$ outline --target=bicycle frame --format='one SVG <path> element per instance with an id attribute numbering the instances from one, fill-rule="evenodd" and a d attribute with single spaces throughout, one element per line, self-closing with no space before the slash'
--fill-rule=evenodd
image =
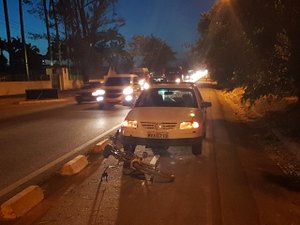
<path id="1" fill-rule="evenodd" d="M 126 163 L 130 164 L 130 166 L 133 170 L 141 172 L 145 174 L 145 177 L 147 177 L 146 175 L 150 176 L 150 182 L 151 180 L 152 182 L 155 177 L 166 180 L 169 182 L 174 181 L 175 177 L 174 175 L 163 172 L 160 171 L 157 167 L 157 163 L 153 164 L 148 163 L 143 161 L 143 158 L 139 157 L 131 152 L 127 152 L 123 151 L 119 148 L 117 146 L 113 141 L 112 143 L 108 144 L 105 146 L 103 154 L 104 158 L 108 158 L 111 155 L 117 159 Z"/>

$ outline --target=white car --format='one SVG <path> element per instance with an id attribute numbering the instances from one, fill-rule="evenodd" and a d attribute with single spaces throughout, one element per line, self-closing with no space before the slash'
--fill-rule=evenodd
<path id="1" fill-rule="evenodd" d="M 202 140 L 205 136 L 206 107 L 212 106 L 210 102 L 204 102 L 199 90 L 195 85 L 188 83 L 162 83 L 153 85 L 148 89 L 143 91 L 137 100 L 133 108 L 126 117 L 121 128 L 120 139 L 124 147 L 124 150 L 134 152 L 136 145 L 144 145 L 153 148 L 165 148 L 171 146 L 191 146 L 193 154 L 201 154 L 202 148 Z"/>
<path id="2" fill-rule="evenodd" d="M 103 108 L 106 106 L 121 105 L 132 106 L 135 101 L 140 93 L 142 88 L 139 84 L 139 77 L 134 74 L 117 74 L 115 75 L 111 75 L 106 78 L 102 87 L 98 89 L 92 93 L 97 102 L 99 102 L 99 108 Z"/>

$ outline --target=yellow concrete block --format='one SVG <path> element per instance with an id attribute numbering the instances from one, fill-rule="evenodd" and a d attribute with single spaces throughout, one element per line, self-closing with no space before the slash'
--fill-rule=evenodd
<path id="1" fill-rule="evenodd" d="M 22 216 L 39 203 L 44 199 L 44 195 L 43 192 L 39 186 L 33 185 L 28 187 L 2 204 L 1 207 L 1 211 L 0 215 L 2 219 L 9 220 L 15 219 Z"/>
<path id="2" fill-rule="evenodd" d="M 61 175 L 66 176 L 73 175 L 78 173 L 88 165 L 88 161 L 86 156 L 82 155 L 79 155 L 70 161 L 64 164 L 64 165 L 60 172 Z"/>
<path id="3" fill-rule="evenodd" d="M 93 153 L 102 153 L 105 147 L 110 141 L 109 139 L 105 139 L 101 141 L 102 142 L 97 143 L 93 151 Z"/>

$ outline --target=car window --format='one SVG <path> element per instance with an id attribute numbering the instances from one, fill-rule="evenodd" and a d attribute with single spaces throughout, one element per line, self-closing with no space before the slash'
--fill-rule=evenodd
<path id="1" fill-rule="evenodd" d="M 130 85 L 130 77 L 110 77 L 106 80 L 105 85 L 106 86 L 123 86 Z"/>
<path id="2" fill-rule="evenodd" d="M 87 82 L 89 83 L 85 83 L 82 88 L 83 89 L 90 89 L 97 88 L 101 87 L 101 83 L 99 82 Z"/>
<path id="3" fill-rule="evenodd" d="M 151 88 L 153 89 L 146 90 L 141 94 L 136 103 L 135 107 L 183 107 L 198 108 L 198 105 L 196 100 L 194 91 L 190 89 L 177 89 L 155 88 Z"/>

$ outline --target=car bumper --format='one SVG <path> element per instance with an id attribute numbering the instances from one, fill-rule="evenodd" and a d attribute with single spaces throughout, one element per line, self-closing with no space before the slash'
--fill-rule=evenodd
<path id="1" fill-rule="evenodd" d="M 122 97 L 115 98 L 111 98 L 103 97 L 105 98 L 101 101 L 99 101 L 100 104 L 104 104 L 117 105 L 132 105 L 135 100 L 135 98 L 131 99 L 133 100 L 127 101 L 125 100 L 125 96 L 120 96 Z"/>
<path id="2" fill-rule="evenodd" d="M 173 139 L 158 139 L 142 138 L 129 136 L 125 136 L 121 135 L 120 138 L 121 143 L 124 145 L 142 145 L 155 147 L 170 146 L 191 146 L 200 145 L 202 142 L 202 137 L 191 138 Z"/>

